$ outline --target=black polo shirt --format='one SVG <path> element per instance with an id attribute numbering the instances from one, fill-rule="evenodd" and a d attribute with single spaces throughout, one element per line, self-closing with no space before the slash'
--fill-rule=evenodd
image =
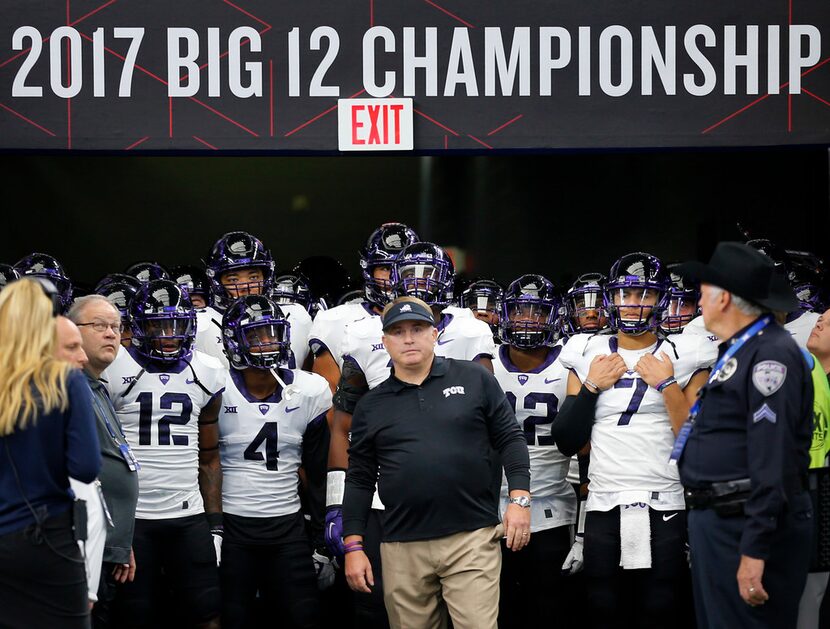
<path id="1" fill-rule="evenodd" d="M 770 540 L 790 498 L 804 489 L 809 463 L 809 451 L 812 435 L 813 388 L 810 371 L 804 356 L 787 330 L 771 322 L 766 328 L 745 343 L 726 364 L 718 379 L 704 387 L 701 407 L 679 462 L 680 479 L 686 488 L 707 489 L 714 482 L 751 478 L 751 494 L 745 507 L 747 519 L 740 545 L 741 553 L 755 558 L 768 559 Z M 748 325 L 719 347 L 720 355 L 747 330 Z"/>
<path id="2" fill-rule="evenodd" d="M 343 535 L 363 534 L 376 483 L 385 508 L 383 519 L 383 541 L 410 541 L 436 538 L 463 531 L 469 531 L 499 523 L 497 480 L 503 465 L 510 489 L 528 490 L 530 477 L 527 445 L 510 406 L 495 377 L 482 366 L 474 362 L 435 357 L 430 373 L 421 385 L 411 385 L 398 380 L 394 374 L 359 400 L 352 421 L 352 434 L 343 505 Z"/>

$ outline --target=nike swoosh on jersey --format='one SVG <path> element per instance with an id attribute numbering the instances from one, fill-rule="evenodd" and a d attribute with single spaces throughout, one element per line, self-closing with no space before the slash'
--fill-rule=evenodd
<path id="1" fill-rule="evenodd" d="M 442 345 L 446 344 L 455 340 L 454 338 L 450 339 L 446 339 L 444 340 L 438 339 L 437 342 L 438 345 Z"/>
<path id="2" fill-rule="evenodd" d="M 286 413 L 289 413 L 294 411 L 300 408 L 300 406 L 296 406 L 298 407 L 287 407 L 285 410 Z"/>
<path id="3" fill-rule="evenodd" d="M 193 384 L 195 383 L 195 379 L 193 380 L 186 379 L 186 384 Z"/>
<path id="4" fill-rule="evenodd" d="M 679 514 L 675 513 L 674 514 L 668 515 L 663 515 L 662 518 L 664 522 L 667 522 Z"/>
<path id="5" fill-rule="evenodd" d="M 561 380 L 561 378 L 557 378 L 549 379 L 545 378 L 544 382 L 546 383 L 544 384 L 548 384 Z"/>

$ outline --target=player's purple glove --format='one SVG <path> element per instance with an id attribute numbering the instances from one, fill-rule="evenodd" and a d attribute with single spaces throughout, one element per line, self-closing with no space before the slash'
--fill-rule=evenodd
<path id="1" fill-rule="evenodd" d="M 344 555 L 344 551 L 342 533 L 343 529 L 342 516 L 342 508 L 339 506 L 334 506 L 327 509 L 325 521 L 325 538 L 326 546 L 335 558 L 342 558 Z"/>

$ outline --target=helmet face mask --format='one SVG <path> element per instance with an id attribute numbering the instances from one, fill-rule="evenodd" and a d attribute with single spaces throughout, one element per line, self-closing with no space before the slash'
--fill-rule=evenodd
<path id="1" fill-rule="evenodd" d="M 559 339 L 559 321 L 562 307 L 553 284 L 541 275 L 528 274 L 522 276 L 510 284 L 504 293 L 499 324 L 500 336 L 505 343 L 520 349 L 533 349 L 551 346 Z"/>
<path id="2" fill-rule="evenodd" d="M 571 335 L 579 333 L 592 333 L 605 329 L 608 325 L 608 319 L 604 304 L 604 292 L 605 276 L 599 273 L 588 273 L 580 276 L 568 290 L 565 299 L 566 315 L 563 327 L 567 334 Z"/>
<path id="3" fill-rule="evenodd" d="M 382 225 L 371 234 L 366 244 L 359 252 L 361 272 L 363 278 L 365 298 L 368 302 L 381 307 L 394 298 L 394 285 L 391 279 L 393 262 L 396 255 L 409 245 L 420 241 L 417 235 L 411 228 L 402 223 L 387 223 Z"/>
<path id="4" fill-rule="evenodd" d="M 235 301 L 223 316 L 223 344 L 231 366 L 237 369 L 253 368 L 260 369 L 271 369 L 287 366 L 290 359 L 290 326 L 280 307 L 265 295 L 250 295 Z"/>
<path id="5" fill-rule="evenodd" d="M 181 265 L 170 268 L 170 277 L 174 281 L 186 291 L 196 309 L 202 309 L 210 305 L 211 301 L 211 294 L 210 283 L 204 270 L 198 267 L 189 265 Z"/>
<path id="6" fill-rule="evenodd" d="M 498 327 L 504 290 L 496 281 L 487 279 L 480 279 L 470 283 L 461 294 L 459 298 L 459 307 L 470 309 L 476 318 L 486 323 L 490 326 L 494 336 L 498 335 Z"/>
<path id="7" fill-rule="evenodd" d="M 430 243 L 419 242 L 409 246 L 396 256 L 393 267 L 392 278 L 396 296 L 407 296 L 416 297 L 431 305 L 440 306 L 447 306 L 452 300 L 454 277 L 454 266 L 450 258 L 442 248 Z"/>
<path id="8" fill-rule="evenodd" d="M 130 302 L 130 325 L 132 333 L 131 344 L 138 352 L 148 358 L 164 361 L 174 361 L 186 358 L 191 353 L 196 331 L 196 315 L 191 302 L 185 291 L 177 284 L 170 280 L 154 280 L 140 287 Z"/>
<path id="9" fill-rule="evenodd" d="M 258 239 L 246 232 L 236 231 L 224 234 L 213 246 L 206 260 L 206 274 L 210 282 L 215 305 L 221 309 L 227 308 L 235 300 L 246 295 L 257 294 L 265 295 L 270 291 L 275 265 L 270 253 Z"/>
<path id="10" fill-rule="evenodd" d="M 270 295 L 271 299 L 278 305 L 284 305 L 296 303 L 300 305 L 308 310 L 311 305 L 311 296 L 309 286 L 300 276 L 292 274 L 282 274 L 274 280 Z"/>
<path id="11" fill-rule="evenodd" d="M 700 298 L 699 284 L 689 282 L 671 270 L 676 265 L 669 265 L 670 284 L 666 306 L 661 319 L 660 326 L 663 331 L 669 334 L 682 332 L 686 325 L 700 314 L 698 303 Z"/>
<path id="12" fill-rule="evenodd" d="M 161 316 L 157 317 L 146 317 L 140 323 L 147 348 L 151 357 L 163 360 L 177 360 L 188 352 L 182 351 L 187 345 L 189 339 L 195 334 L 194 323 L 186 316 Z"/>
<path id="13" fill-rule="evenodd" d="M 653 255 L 638 252 L 626 255 L 615 262 L 611 269 L 604 293 L 604 305 L 608 315 L 611 327 L 626 334 L 637 335 L 655 331 L 661 320 L 669 297 L 669 280 L 668 275 L 661 261 Z"/>

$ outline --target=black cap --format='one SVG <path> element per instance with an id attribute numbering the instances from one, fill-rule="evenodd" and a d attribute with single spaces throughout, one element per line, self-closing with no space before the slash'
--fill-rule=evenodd
<path id="1" fill-rule="evenodd" d="M 681 264 L 676 270 L 682 276 L 705 283 L 715 285 L 772 311 L 791 312 L 799 307 L 799 302 L 794 292 L 784 276 L 779 272 L 771 258 L 749 245 L 739 242 L 719 242 L 708 264 L 697 261 L 692 261 Z"/>
<path id="2" fill-rule="evenodd" d="M 427 322 L 432 326 L 436 326 L 431 309 L 426 307 L 416 302 L 408 301 L 403 301 L 392 306 L 385 314 L 382 321 L 384 331 L 393 325 L 400 322 L 410 320 Z"/>

